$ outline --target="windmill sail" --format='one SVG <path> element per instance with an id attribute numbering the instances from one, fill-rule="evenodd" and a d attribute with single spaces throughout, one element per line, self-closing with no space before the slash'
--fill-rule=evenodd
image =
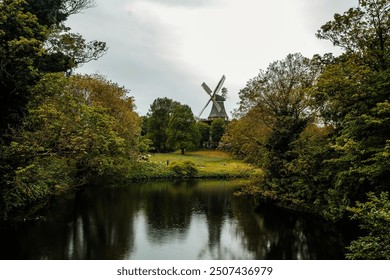
<path id="1" fill-rule="evenodd" d="M 225 98 L 225 94 L 220 95 L 218 94 L 222 87 L 226 78 L 225 75 L 223 75 L 216 87 L 214 91 L 213 91 L 208 87 L 206 83 L 202 83 L 202 87 L 210 97 L 210 98 L 205 106 L 201 111 L 199 115 L 199 118 L 212 100 L 213 105 L 210 114 L 208 118 L 210 120 L 215 118 L 219 118 L 228 119 L 224 105 Z"/>

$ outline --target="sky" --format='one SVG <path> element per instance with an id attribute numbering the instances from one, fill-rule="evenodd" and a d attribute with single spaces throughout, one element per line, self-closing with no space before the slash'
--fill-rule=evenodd
<path id="1" fill-rule="evenodd" d="M 229 115 L 238 105 L 239 98 L 238 93 L 248 81 L 258 75 L 260 69 L 266 69 L 271 62 L 283 59 L 290 53 L 299 52 L 308 57 L 329 52 L 339 54 L 340 50 L 332 45 L 329 41 L 317 39 L 315 33 L 323 24 L 332 19 L 335 13 L 341 13 L 357 5 L 358 0 L 194 0 L 95 0 L 95 6 L 69 18 L 67 24 L 74 33 L 80 33 L 86 39 L 106 42 L 109 48 L 107 54 L 96 61 L 89 62 L 76 70 L 77 73 L 100 74 L 130 90 L 129 95 L 134 97 L 138 114 L 145 115 L 156 98 L 167 97 L 191 107 L 193 112 L 197 116 L 210 98 L 200 85 L 205 82 L 211 89 L 215 88 L 222 75 L 226 76 L 225 86 L 228 92 L 225 108 Z M 202 115 L 206 119 L 211 109 L 211 103 Z"/>

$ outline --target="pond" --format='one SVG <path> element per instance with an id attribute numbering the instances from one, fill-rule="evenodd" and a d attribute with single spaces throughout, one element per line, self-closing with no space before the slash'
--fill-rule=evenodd
<path id="1" fill-rule="evenodd" d="M 119 187 L 105 187 L 87 188 L 52 202 L 49 208 L 37 218 L 21 222 L 8 222 L 0 224 L 0 259 L 7 259 L 151 259 L 182 259 L 186 260 L 201 259 L 344 259 L 345 247 L 349 242 L 348 236 L 333 226 L 309 217 L 304 217 L 290 211 L 275 209 L 256 211 L 253 201 L 232 195 L 237 188 L 235 182 L 225 181 L 185 181 L 183 182 L 152 182 L 135 184 Z"/>

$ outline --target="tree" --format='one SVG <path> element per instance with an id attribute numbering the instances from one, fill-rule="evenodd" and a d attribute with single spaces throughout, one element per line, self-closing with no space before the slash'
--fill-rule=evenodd
<path id="1" fill-rule="evenodd" d="M 2 147 L 1 160 L 3 164 L 1 173 L 6 175 L 2 178 L 1 198 L 3 210 L 7 211 L 30 204 L 76 185 L 82 185 L 91 181 L 96 182 L 106 177 L 116 178 L 125 174 L 138 157 L 138 143 L 140 128 L 139 119 L 135 112 L 132 98 L 126 96 L 127 90 L 99 76 L 77 76 L 67 79 L 63 73 L 45 75 L 34 88 L 33 92 L 37 98 L 30 105 L 28 114 L 24 119 L 21 127 L 11 130 L 12 136 L 11 145 Z"/>
<path id="2" fill-rule="evenodd" d="M 212 145 L 214 148 L 218 147 L 220 141 L 226 130 L 226 123 L 224 119 L 214 119 L 211 124 L 211 129 L 210 133 L 211 135 Z"/>
<path id="3" fill-rule="evenodd" d="M 192 149 L 198 147 L 200 135 L 196 125 L 196 121 L 191 109 L 188 105 L 176 104 L 172 111 L 172 115 L 169 122 L 168 126 L 167 135 L 167 145 L 173 149 L 180 149 L 182 154 L 184 154 L 185 150 Z"/>
<path id="4" fill-rule="evenodd" d="M 76 13 L 85 8 L 90 7 L 93 2 L 89 0 L 52 0 L 48 1 L 36 0 L 2 0 L 0 4 L 0 90 L 0 133 L 3 135 L 9 127 L 18 124 L 26 111 L 26 107 L 31 97 L 31 89 L 39 80 L 45 72 L 68 72 L 80 64 L 99 57 L 107 50 L 105 43 L 95 41 L 88 43 L 79 35 L 70 33 L 63 23 L 69 15 Z"/>
<path id="5" fill-rule="evenodd" d="M 236 157 L 242 159 L 260 166 L 264 166 L 267 152 L 263 143 L 265 143 L 269 134 L 269 127 L 264 124 L 261 120 L 262 119 L 261 112 L 255 107 L 247 113 L 237 119 L 233 119 L 227 126 L 226 131 L 221 140 L 220 147 L 225 150 L 231 152 Z"/>
<path id="6" fill-rule="evenodd" d="M 293 143 L 308 124 L 314 120 L 315 112 L 312 108 L 312 99 L 310 93 L 312 87 L 319 73 L 320 69 L 313 61 L 304 57 L 300 54 L 290 54 L 284 60 L 271 63 L 266 71 L 261 71 L 259 75 L 248 82 L 246 87 L 240 91 L 240 106 L 239 110 L 242 114 L 246 114 L 255 108 L 258 112 L 259 122 L 268 127 L 268 133 L 264 141 L 256 143 L 267 151 L 267 159 L 263 167 L 267 170 L 268 183 L 278 186 L 281 191 L 285 187 L 287 192 L 291 185 L 289 172 L 286 164 L 296 158 L 291 152 Z"/>
<path id="7" fill-rule="evenodd" d="M 153 142 L 153 145 L 157 152 L 167 152 L 168 150 L 167 143 L 168 133 L 167 129 L 175 106 L 177 106 L 179 103 L 168 98 L 157 98 L 151 105 L 148 114 L 148 133 L 147 137 Z"/>
<path id="8" fill-rule="evenodd" d="M 206 123 L 199 121 L 196 124 L 200 135 L 200 139 L 199 143 L 200 148 L 205 148 L 209 147 L 210 139 L 210 134 L 211 126 Z"/>
<path id="9" fill-rule="evenodd" d="M 355 55 L 364 64 L 375 70 L 384 70 L 389 68 L 390 58 L 389 48 L 390 44 L 390 2 L 387 0 L 359 0 L 359 7 L 350 9 L 342 15 L 335 13 L 334 20 L 326 23 L 317 33 L 317 37 L 329 40 L 335 45 L 343 48 L 348 56 Z"/>
<path id="10" fill-rule="evenodd" d="M 390 89 L 389 77 L 389 62 L 390 46 L 389 42 L 390 18 L 390 1 L 371 1 L 359 1 L 359 7 L 350 9 L 342 15 L 336 14 L 333 20 L 323 26 L 317 35 L 321 38 L 330 40 L 336 45 L 344 48 L 345 53 L 325 68 L 324 72 L 318 80 L 314 93 L 316 99 L 319 103 L 324 120 L 332 124 L 336 128 L 329 145 L 333 151 L 330 157 L 326 158 L 328 178 L 333 178 L 330 184 L 327 197 L 331 212 L 331 216 L 338 218 L 346 214 L 347 207 L 357 200 L 365 201 L 367 192 L 373 192 L 377 194 L 383 191 L 389 191 L 389 186 L 386 178 L 390 177 L 388 154 L 390 127 L 390 108 L 388 100 L 388 93 Z"/>
<path id="11" fill-rule="evenodd" d="M 5 0 L 0 2 L 0 132 L 2 136 L 10 124 L 20 121 L 21 114 L 25 112 L 25 107 L 29 99 L 28 87 L 33 85 L 39 80 L 39 70 L 37 67 L 37 62 L 41 55 L 43 48 L 44 42 L 48 35 L 48 31 L 47 27 L 40 24 L 36 16 L 26 10 L 27 5 L 27 1 L 23 0 Z"/>
<path id="12" fill-rule="evenodd" d="M 39 66 L 43 72 L 67 72 L 70 74 L 74 68 L 80 66 L 93 60 L 97 60 L 107 52 L 106 42 L 94 41 L 87 42 L 80 34 L 70 33 L 70 29 L 62 25 L 52 29 L 50 35 L 46 41 L 45 46 L 46 53 L 39 59 Z"/>
<path id="13" fill-rule="evenodd" d="M 36 15 L 41 25 L 49 26 L 58 25 L 62 23 L 71 15 L 76 14 L 80 12 L 85 9 L 90 8 L 94 6 L 94 0 L 28 0 L 28 5 L 26 8 L 28 11 Z"/>
<path id="14" fill-rule="evenodd" d="M 356 207 L 349 208 L 349 211 L 353 214 L 352 219 L 360 221 L 360 225 L 367 235 L 359 237 L 356 241 L 355 239 L 348 248 L 347 259 L 354 259 L 368 260 L 377 259 L 390 259 L 390 202 L 388 193 L 381 192 L 377 197 L 374 193 L 367 193 L 368 201 L 364 203 L 358 201 Z"/>

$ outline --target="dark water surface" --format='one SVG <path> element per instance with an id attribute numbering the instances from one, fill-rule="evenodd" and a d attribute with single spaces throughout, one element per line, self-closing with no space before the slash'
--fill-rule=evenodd
<path id="1" fill-rule="evenodd" d="M 59 199 L 53 202 L 51 207 L 38 219 L 21 222 L 9 222 L 0 224 L 0 259 L 198 259 L 344 259 L 344 248 L 348 243 L 346 236 L 329 225 L 311 218 L 306 218 L 291 212 L 274 209 L 255 212 L 252 201 L 232 196 L 235 189 L 234 182 L 220 181 L 173 182 L 159 182 L 136 184 L 120 187 L 91 188 L 72 194 L 66 199 Z"/>

